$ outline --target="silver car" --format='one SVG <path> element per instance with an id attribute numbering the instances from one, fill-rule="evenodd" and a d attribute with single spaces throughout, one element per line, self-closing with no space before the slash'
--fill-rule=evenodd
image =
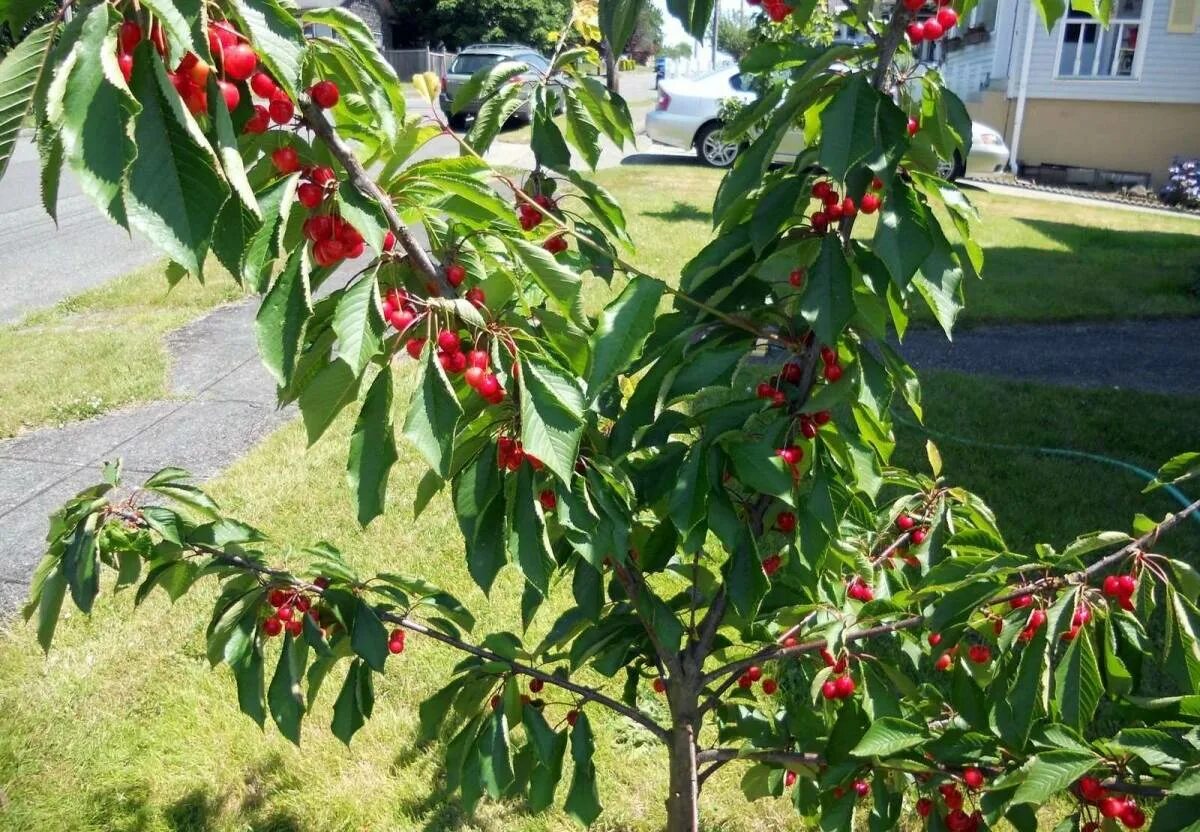
<path id="1" fill-rule="evenodd" d="M 442 78 L 441 107 L 449 119 L 451 126 L 457 129 L 465 127 L 467 116 L 477 114 L 482 102 L 476 100 L 468 103 L 458 112 L 452 112 L 452 102 L 459 88 L 476 73 L 506 61 L 526 62 L 534 71 L 544 74 L 550 71 L 550 62 L 531 47 L 518 44 L 477 44 L 466 47 L 459 53 Z M 532 84 L 526 84 L 521 93 L 523 102 L 513 116 L 527 122 L 532 118 Z M 512 81 L 519 84 L 531 80 L 519 76 Z"/>
<path id="2" fill-rule="evenodd" d="M 646 133 L 653 142 L 684 149 L 694 148 L 701 161 L 716 167 L 729 167 L 742 149 L 738 144 L 725 142 L 721 135 L 720 109 L 722 100 L 737 99 L 750 104 L 757 95 L 746 86 L 736 66 L 710 72 L 693 80 L 675 79 L 660 82 L 657 106 L 646 116 Z M 1000 132 L 974 121 L 971 149 L 966 160 L 958 158 L 940 165 L 939 174 L 951 180 L 963 175 L 999 172 L 1007 168 L 1010 152 Z M 804 147 L 803 133 L 794 128 L 786 133 L 775 156 L 776 163 L 791 162 Z"/>

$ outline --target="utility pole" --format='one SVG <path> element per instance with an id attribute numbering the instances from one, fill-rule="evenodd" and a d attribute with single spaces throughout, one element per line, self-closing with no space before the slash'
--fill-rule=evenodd
<path id="1" fill-rule="evenodd" d="M 721 10 L 721 4 L 720 0 L 715 0 L 713 7 L 712 32 L 712 47 L 711 52 L 712 64 L 711 68 L 715 70 L 717 66 L 718 40 L 717 34 Z"/>

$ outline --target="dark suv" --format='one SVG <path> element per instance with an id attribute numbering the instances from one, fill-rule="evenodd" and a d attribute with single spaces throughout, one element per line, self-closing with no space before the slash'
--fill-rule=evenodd
<path id="1" fill-rule="evenodd" d="M 442 79 L 442 90 L 440 98 L 440 105 L 449 118 L 452 126 L 459 128 L 465 126 L 466 116 L 475 114 L 481 105 L 480 101 L 471 101 L 458 113 L 451 113 L 451 104 L 458 89 L 476 73 L 505 61 L 521 62 L 527 64 L 535 71 L 544 74 L 550 71 L 550 62 L 532 47 L 516 44 L 476 44 L 464 48 L 457 56 Z M 524 121 L 529 121 L 532 116 L 531 85 L 527 84 L 521 92 L 523 102 L 514 115 Z M 533 81 L 519 76 L 513 80 L 519 83 L 523 80 Z"/>

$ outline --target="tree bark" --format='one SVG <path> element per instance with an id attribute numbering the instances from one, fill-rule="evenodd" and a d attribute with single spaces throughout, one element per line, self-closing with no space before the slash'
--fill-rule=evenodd
<path id="1" fill-rule="evenodd" d="M 619 93 L 618 57 L 615 53 L 610 44 L 606 40 L 602 43 L 604 55 L 607 87 L 610 92 Z"/>
<path id="2" fill-rule="evenodd" d="M 688 719 L 677 716 L 674 720 L 669 751 L 669 789 L 667 801 L 667 832 L 698 832 L 698 800 L 699 792 L 697 778 L 696 743 L 695 738 L 696 722 L 694 710 Z"/>

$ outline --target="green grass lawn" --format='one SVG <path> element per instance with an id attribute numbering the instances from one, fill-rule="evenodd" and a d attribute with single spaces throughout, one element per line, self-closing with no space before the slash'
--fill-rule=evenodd
<path id="1" fill-rule="evenodd" d="M 33 312 L 17 323 L 0 327 L 0 439 L 33 427 L 60 424 L 97 415 L 124 405 L 165 397 L 169 357 L 162 336 L 222 304 L 242 296 L 242 291 L 223 270 L 214 269 L 205 285 L 187 279 L 171 290 L 163 276 L 163 263 L 158 263 L 101 286 L 67 298 L 49 309 Z"/>
<path id="2" fill-rule="evenodd" d="M 1200 219 L 1126 211 L 1099 205 L 1091 207 L 1004 196 L 968 190 L 982 217 L 977 238 L 986 251 L 985 279 L 965 283 L 966 309 L 961 319 L 963 324 L 1200 315 Z M 723 173 L 695 164 L 631 165 L 600 171 L 597 179 L 619 196 L 631 222 L 631 234 L 641 247 L 633 262 L 656 275 L 674 278 L 696 249 L 710 238 L 712 195 Z M 933 319 L 918 302 L 917 319 L 928 322 Z M 654 243 L 664 240 L 680 240 L 680 246 L 666 247 Z M 870 220 L 859 225 L 862 232 L 871 233 Z"/>
<path id="3" fill-rule="evenodd" d="M 326 685 L 305 727 L 301 751 L 239 714 L 228 671 L 211 672 L 203 655 L 208 593 L 170 606 L 159 592 L 136 611 L 129 594 L 103 597 L 91 618 L 69 613 L 48 659 L 40 655 L 31 628 L 16 622 L 0 638 L 0 831 L 120 830 L 143 832 L 266 830 L 526 831 L 573 829 L 571 822 L 557 812 L 531 817 L 518 806 L 485 803 L 475 817 L 464 817 L 456 800 L 443 793 L 436 749 L 415 749 L 416 703 L 439 687 L 457 656 L 415 637 L 378 686 L 375 716 L 346 750 L 327 730 L 338 679 Z M 505 572 L 490 599 L 482 597 L 465 571 L 457 529 L 444 494 L 415 522 L 408 507 L 424 464 L 406 444 L 390 485 L 392 511 L 364 531 L 357 529 L 344 477 L 349 418 L 342 418 L 322 441 L 306 451 L 302 426 L 293 423 L 265 441 L 212 485 L 224 508 L 274 535 L 285 551 L 319 540 L 331 540 L 363 571 L 388 570 L 431 575 L 480 614 L 479 633 L 519 621 L 516 575 Z M 1149 467 L 1197 445 L 1194 419 L 1200 400 L 1054 388 L 941 374 L 926 376 L 926 422 L 932 430 L 1001 444 L 1050 446 L 1105 453 Z M 1042 457 L 1022 451 L 981 449 L 938 438 L 948 479 L 979 491 L 998 512 L 1013 548 L 1044 540 L 1060 546 L 1092 528 L 1127 529 L 1136 510 L 1159 515 L 1173 507 L 1162 495 L 1141 496 L 1142 482 L 1117 468 Z M 630 167 L 602 173 L 601 179 L 622 196 L 638 241 L 677 240 L 675 248 L 648 248 L 634 257 L 644 269 L 672 277 L 708 236 L 707 206 L 720 174 L 698 167 Z M 638 730 L 598 709 L 589 709 L 597 724 L 603 830 L 652 830 L 661 827 L 666 758 Z M 708 828 L 732 831 L 798 827 L 787 802 L 769 801 L 747 806 L 739 794 L 737 766 L 730 766 L 706 785 L 702 807 Z M 1159 548 L 1200 562 L 1200 532 L 1190 526 L 1166 538 Z M 900 431 L 899 463 L 924 468 L 923 435 L 909 427 Z M 535 638 L 569 600 L 562 586 L 534 624 Z M 1005 201 L 984 199 L 980 204 L 1016 234 L 1027 222 L 1002 215 Z M 565 708 L 559 697 L 550 697 L 552 718 Z"/>

